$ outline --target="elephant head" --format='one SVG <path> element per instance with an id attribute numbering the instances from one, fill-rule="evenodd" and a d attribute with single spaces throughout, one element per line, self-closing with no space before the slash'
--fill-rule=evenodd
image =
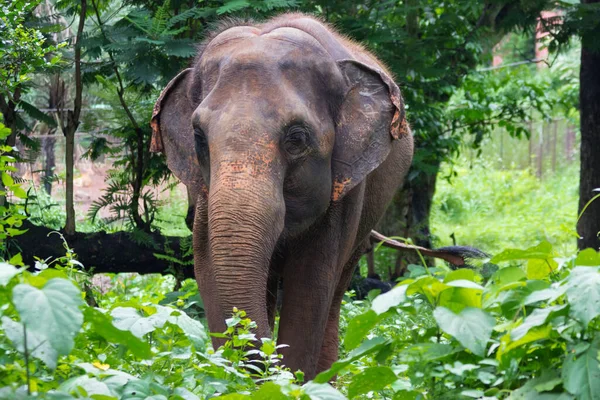
<path id="1" fill-rule="evenodd" d="M 358 57 L 336 36 L 315 20 L 304 18 L 291 23 L 228 27 L 212 37 L 202 47 L 192 67 L 182 72 L 169 83 L 158 99 L 152 120 L 153 131 L 152 150 L 165 152 L 170 170 L 187 186 L 192 198 L 198 198 L 197 214 L 193 228 L 196 253 L 196 271 L 207 271 L 215 288 L 208 287 L 205 302 L 213 304 L 217 311 L 208 315 L 210 330 L 219 330 L 234 306 L 245 310 L 258 325 L 258 333 L 266 337 L 269 333 L 266 298 L 269 268 L 276 251 L 296 236 L 304 233 L 327 212 L 332 203 L 343 201 L 349 193 L 386 159 L 395 138 L 408 132 L 399 90 L 387 73 L 368 56 Z"/>

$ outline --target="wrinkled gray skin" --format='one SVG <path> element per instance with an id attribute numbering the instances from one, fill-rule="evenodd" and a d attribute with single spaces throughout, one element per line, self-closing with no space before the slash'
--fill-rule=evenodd
<path id="1" fill-rule="evenodd" d="M 187 185 L 195 212 L 193 226 L 195 271 L 211 332 L 222 332 L 234 306 L 243 309 L 258 325 L 257 338 L 272 336 L 279 277 L 283 278 L 283 296 L 278 342 L 290 346 L 282 350 L 286 367 L 303 370 L 308 380 L 337 360 L 340 303 L 370 233 L 403 180 L 412 160 L 413 146 L 398 88 L 375 58 L 309 16 L 289 13 L 260 25 L 227 27 L 207 42 L 191 69 L 184 71 L 169 84 L 157 102 L 153 119 L 153 150 L 165 152 L 170 169 Z"/>

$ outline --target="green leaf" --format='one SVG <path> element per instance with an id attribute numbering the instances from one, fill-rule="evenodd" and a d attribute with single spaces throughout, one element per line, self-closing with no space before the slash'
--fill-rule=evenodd
<path id="1" fill-rule="evenodd" d="M 600 396 L 600 363 L 598 359 L 598 355 L 600 350 L 600 337 L 597 336 L 586 351 L 580 354 L 569 354 L 565 361 L 562 369 L 563 385 L 566 390 L 581 400 L 597 400 Z"/>
<path id="2" fill-rule="evenodd" d="M 473 289 L 483 291 L 484 287 L 472 281 L 461 279 L 457 279 L 459 280 L 453 280 L 445 283 L 449 286 L 453 287 L 462 288 Z"/>
<path id="3" fill-rule="evenodd" d="M 24 266 L 24 265 L 21 253 L 18 253 L 9 259 L 9 264 L 20 266 Z"/>
<path id="4" fill-rule="evenodd" d="M 457 340 L 466 348 L 470 350 L 476 355 L 483 356 L 494 326 L 496 322 L 494 318 L 484 311 L 477 308 L 466 308 L 458 314 L 453 313 L 452 311 L 444 307 L 437 307 L 434 311 L 434 317 L 440 328 L 446 333 L 452 336 Z"/>
<path id="5" fill-rule="evenodd" d="M 30 354 L 32 356 L 44 362 L 48 367 L 52 369 L 56 368 L 56 364 L 58 356 L 57 351 L 52 347 L 50 343 L 45 337 L 41 336 L 34 332 L 27 330 L 27 350 Z M 16 350 L 23 354 L 25 353 L 24 330 L 22 324 L 7 317 L 2 317 L 2 326 L 7 337 L 13 344 Z"/>
<path id="6" fill-rule="evenodd" d="M 550 258 L 548 259 L 532 259 L 528 260 L 526 270 L 526 274 L 528 279 L 543 279 L 550 275 L 553 272 L 557 270 L 558 266 L 557 262 Z"/>
<path id="7" fill-rule="evenodd" d="M 449 272 L 444 279 L 444 283 L 447 283 L 452 281 L 461 280 L 475 281 L 475 273 L 474 271 L 470 269 L 462 268 L 463 269 L 459 269 Z"/>
<path id="8" fill-rule="evenodd" d="M 575 263 L 576 266 L 600 266 L 600 253 L 599 253 L 593 249 L 589 248 L 581 251 L 577 256 Z"/>
<path id="9" fill-rule="evenodd" d="M 554 286 L 541 290 L 537 290 L 530 294 L 526 297 L 523 303 L 524 305 L 528 305 L 536 303 L 542 301 L 546 301 L 549 303 L 553 302 L 565 293 L 567 289 L 567 285 L 558 286 Z"/>
<path id="10" fill-rule="evenodd" d="M 583 323 L 586 328 L 596 316 L 600 315 L 600 272 L 598 267 L 575 267 L 571 272 L 567 280 L 567 289 L 566 293 L 570 304 L 570 314 Z"/>
<path id="11" fill-rule="evenodd" d="M 179 327 L 183 332 L 193 343 L 196 349 L 200 350 L 203 349 L 208 338 L 205 330 L 201 322 L 193 319 L 187 315 L 184 311 L 175 310 L 168 318 L 168 322 L 169 322 Z"/>
<path id="12" fill-rule="evenodd" d="M 79 394 L 82 388 L 88 396 L 101 395 L 114 397 L 106 383 L 100 381 L 96 378 L 91 378 L 86 375 L 81 376 L 77 376 L 67 380 L 58 387 L 60 391 L 75 395 Z"/>
<path id="13" fill-rule="evenodd" d="M 521 268 L 512 266 L 511 267 L 503 268 L 497 271 L 491 278 L 494 283 L 500 287 L 511 283 L 521 281 L 526 279 L 526 275 Z"/>
<path id="14" fill-rule="evenodd" d="M 529 315 L 525 319 L 522 324 L 517 327 L 511 331 L 511 339 L 516 341 L 524 337 L 528 333 L 531 328 L 543 325 L 546 323 L 550 315 L 554 313 L 554 316 L 563 310 L 567 307 L 566 303 L 565 305 L 558 305 L 545 308 L 541 309 L 536 309 Z"/>
<path id="15" fill-rule="evenodd" d="M 57 125 L 55 119 L 50 116 L 44 112 L 40 110 L 35 106 L 22 100 L 19 103 L 19 107 L 25 111 L 28 115 L 35 119 L 44 123 L 50 127 L 56 127 Z"/>
<path id="16" fill-rule="evenodd" d="M 24 270 L 20 269 L 19 269 L 12 265 L 8 263 L 0 262 L 0 286 L 5 286 L 12 278 Z"/>
<path id="17" fill-rule="evenodd" d="M 230 0 L 225 2 L 225 4 L 217 9 L 217 14 L 219 15 L 232 12 L 241 10 L 250 6 L 250 3 L 246 0 Z"/>
<path id="18" fill-rule="evenodd" d="M 162 327 L 167 322 L 168 318 L 174 310 L 166 307 L 156 306 L 161 308 L 158 308 L 156 313 L 151 315 L 148 317 L 143 317 L 135 308 L 129 307 L 117 307 L 111 311 L 114 326 L 121 330 L 129 331 L 138 338 L 142 338 L 146 334 L 152 332 L 157 328 Z"/>
<path id="19" fill-rule="evenodd" d="M 470 289 L 459 287 L 453 287 L 440 292 L 438 305 L 445 307 L 457 313 L 468 307 L 481 308 L 481 302 L 482 290 Z"/>
<path id="20" fill-rule="evenodd" d="M 25 199 L 27 198 L 27 194 L 24 189 L 22 189 L 20 185 L 16 184 L 9 187 L 9 189 L 13 192 L 14 196 L 20 199 Z"/>
<path id="21" fill-rule="evenodd" d="M 403 363 L 426 362 L 434 361 L 443 359 L 450 355 L 454 354 L 463 350 L 461 346 L 453 346 L 448 344 L 428 342 L 426 343 L 418 343 L 405 348 L 398 354 L 398 359 Z"/>
<path id="22" fill-rule="evenodd" d="M 369 332 L 382 318 L 373 310 L 370 310 L 365 313 L 359 315 L 353 318 L 348 324 L 344 341 L 344 347 L 348 350 L 356 348 Z"/>
<path id="23" fill-rule="evenodd" d="M 281 386 L 275 383 L 271 382 L 266 382 L 260 386 L 260 387 L 256 392 L 252 394 L 252 400 L 284 400 L 289 398 L 281 392 Z"/>
<path id="24" fill-rule="evenodd" d="M 22 323 L 26 325 L 28 331 L 40 338 L 47 340 L 58 355 L 68 355 L 73 347 L 73 340 L 83 324 L 83 315 L 79 307 L 82 305 L 81 292 L 71 281 L 59 278 L 49 280 L 40 290 L 27 284 L 20 284 L 14 287 L 12 296 L 13 302 L 19 314 Z"/>
<path id="25" fill-rule="evenodd" d="M 401 390 L 394 393 L 394 395 L 393 400 L 415 400 L 424 399 L 424 398 L 420 392 L 412 390 Z"/>
<path id="26" fill-rule="evenodd" d="M 551 325 L 543 325 L 545 326 L 534 327 L 528 330 L 527 334 L 518 340 L 514 341 L 511 341 L 511 335 L 509 334 L 504 335 L 501 340 L 500 346 L 497 353 L 497 358 L 499 359 L 506 353 L 525 344 L 533 342 L 540 340 L 547 339 L 552 331 Z"/>
<path id="27" fill-rule="evenodd" d="M 451 286 L 441 282 L 436 278 L 429 276 L 425 276 L 416 280 L 408 286 L 406 294 L 410 296 L 414 294 L 421 294 L 425 295 L 429 302 L 433 305 L 437 304 L 437 300 L 438 296 L 441 292 Z"/>
<path id="28" fill-rule="evenodd" d="M 6 172 L 2 172 L 2 181 L 3 185 L 9 187 L 13 185 L 14 185 L 14 181 L 12 177 L 7 173 Z"/>
<path id="29" fill-rule="evenodd" d="M 137 357 L 144 359 L 149 359 L 152 354 L 148 343 L 134 336 L 131 332 L 118 329 L 112 323 L 111 318 L 95 308 L 87 307 L 84 312 L 85 321 L 90 323 L 90 327 L 93 332 L 102 337 L 110 343 L 119 344 L 125 346 Z"/>
<path id="30" fill-rule="evenodd" d="M 345 396 L 340 393 L 337 389 L 333 388 L 330 384 L 326 383 L 316 383 L 311 381 L 302 386 L 305 395 L 308 395 L 311 400 L 346 400 Z"/>
<path id="31" fill-rule="evenodd" d="M 325 383 L 329 381 L 337 374 L 353 362 L 369 354 L 375 353 L 388 344 L 389 342 L 381 338 L 377 337 L 365 341 L 357 348 L 350 352 L 346 358 L 334 362 L 329 370 L 324 371 L 320 373 L 315 377 L 314 382 L 319 383 Z"/>
<path id="32" fill-rule="evenodd" d="M 544 260 L 552 257 L 552 246 L 548 241 L 544 241 L 536 246 L 531 247 L 525 250 L 515 249 L 507 249 L 493 257 L 489 262 L 496 264 L 500 262 L 505 261 L 527 259 L 542 259 Z"/>
<path id="33" fill-rule="evenodd" d="M 407 288 L 406 284 L 401 286 L 397 286 L 385 293 L 378 296 L 373 300 L 371 308 L 378 315 L 382 314 L 386 312 L 392 307 L 397 306 L 407 300 L 406 299 L 406 294 Z"/>
<path id="34" fill-rule="evenodd" d="M 359 395 L 367 393 L 371 391 L 378 391 L 397 380 L 397 378 L 391 368 L 383 366 L 377 366 L 365 369 L 362 373 L 354 376 L 349 386 L 348 391 L 349 398 L 353 398 Z"/>

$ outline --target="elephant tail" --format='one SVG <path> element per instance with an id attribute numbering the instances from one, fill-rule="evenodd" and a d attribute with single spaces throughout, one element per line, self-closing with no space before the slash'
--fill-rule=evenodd
<path id="1" fill-rule="evenodd" d="M 479 260 L 488 258 L 491 256 L 480 250 L 472 247 L 464 246 L 451 246 L 434 249 L 430 249 L 419 246 L 406 244 L 387 237 L 372 229 L 370 235 L 372 242 L 379 242 L 383 245 L 401 251 L 417 251 L 426 256 L 442 259 L 457 267 L 470 267 L 473 260 Z"/>

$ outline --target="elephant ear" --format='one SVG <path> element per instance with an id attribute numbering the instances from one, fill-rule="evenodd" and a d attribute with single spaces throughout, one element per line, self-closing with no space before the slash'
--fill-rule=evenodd
<path id="1" fill-rule="evenodd" d="M 192 78 L 192 69 L 186 69 L 173 78 L 161 93 L 155 104 L 151 120 L 152 136 L 150 147 L 150 151 L 165 154 L 168 167 L 178 179 L 186 185 L 188 193 L 188 211 L 185 224 L 192 230 L 193 216 L 198 195 L 207 192 L 201 173 L 195 149 L 194 137 L 191 117 L 194 110 L 193 103 L 189 98 L 188 93 L 189 82 Z"/>
<path id="2" fill-rule="evenodd" d="M 348 86 L 348 90 L 340 108 L 336 130 L 336 137 L 332 160 L 333 183 L 332 200 L 338 201 L 353 188 L 361 182 L 387 158 L 392 146 L 392 141 L 409 132 L 405 117 L 404 107 L 399 89 L 390 77 L 383 71 L 354 60 L 339 60 L 338 65 Z"/>
<path id="3" fill-rule="evenodd" d="M 195 150 L 194 136 L 191 118 L 194 108 L 192 102 L 189 98 L 188 93 L 189 82 L 192 78 L 192 69 L 186 69 L 173 78 L 161 93 L 155 104 L 151 121 L 152 135 L 150 151 L 155 152 L 162 152 L 166 157 L 168 167 L 178 179 L 186 185 L 190 191 L 196 192 L 204 187 L 204 183 L 201 174 L 200 168 Z"/>

